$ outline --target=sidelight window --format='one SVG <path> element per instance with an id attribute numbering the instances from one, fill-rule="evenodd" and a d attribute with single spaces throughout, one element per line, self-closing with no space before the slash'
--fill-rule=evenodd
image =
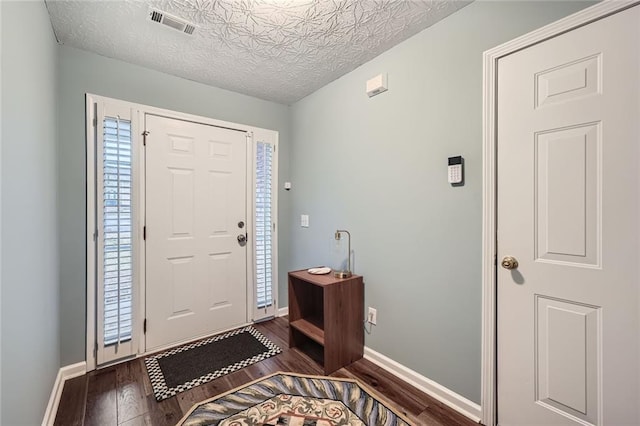
<path id="1" fill-rule="evenodd" d="M 275 147 L 271 144 L 257 141 L 256 150 L 256 177 L 255 200 L 255 261 L 256 289 L 256 308 L 261 309 L 272 306 L 274 301 L 273 292 L 273 263 L 272 251 L 273 237 L 272 196 L 273 153 Z"/>
<path id="2" fill-rule="evenodd" d="M 115 117 L 105 117 L 103 124 L 103 135 L 102 158 L 97 160 L 102 161 L 102 242 L 101 259 L 103 287 L 103 341 L 105 346 L 121 343 L 132 339 L 133 266 L 132 233 L 132 157 L 131 122 Z"/>

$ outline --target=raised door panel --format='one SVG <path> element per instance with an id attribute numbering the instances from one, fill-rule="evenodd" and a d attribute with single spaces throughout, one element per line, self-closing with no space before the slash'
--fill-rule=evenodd
<path id="1" fill-rule="evenodd" d="M 601 242 L 600 231 L 601 227 L 599 206 L 601 183 L 601 156 L 599 122 L 559 129 L 547 130 L 535 133 L 535 161 L 536 165 L 535 188 L 535 205 L 536 260 L 544 262 L 557 262 L 585 266 L 599 266 L 600 260 Z"/>
<path id="2" fill-rule="evenodd" d="M 598 418 L 598 397 L 602 392 L 600 377 L 601 323 L 601 308 L 537 295 L 536 300 L 536 351 L 535 355 L 536 369 L 536 401 L 552 410 L 557 410 L 567 416 L 575 417 L 595 424 Z"/>

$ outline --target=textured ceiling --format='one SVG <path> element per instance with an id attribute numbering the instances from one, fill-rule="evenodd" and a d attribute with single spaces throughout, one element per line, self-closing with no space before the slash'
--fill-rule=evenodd
<path id="1" fill-rule="evenodd" d="M 148 1 L 132 0 L 86 1 L 46 0 L 55 33 L 60 43 L 200 82 L 264 99 L 287 104 L 295 102 L 468 4 L 458 0 L 170 0 Z M 149 14 L 152 7 L 195 24 L 196 31 L 190 36 L 149 20 Z"/>

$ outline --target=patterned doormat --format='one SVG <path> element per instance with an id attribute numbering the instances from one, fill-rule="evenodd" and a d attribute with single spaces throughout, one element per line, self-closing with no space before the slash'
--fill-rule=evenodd
<path id="1" fill-rule="evenodd" d="M 244 328 L 236 330 L 200 341 L 178 347 L 146 358 L 145 363 L 153 389 L 156 400 L 160 401 L 171 397 L 177 394 L 225 375 L 280 353 L 281 349 L 254 328 L 249 326 Z"/>
<path id="2" fill-rule="evenodd" d="M 364 385 L 355 380 L 278 372 L 197 404 L 177 423 L 184 426 L 209 425 L 229 426 L 240 425 L 273 426 L 279 425 L 300 426 L 411 426 L 408 420 L 394 410 Z"/>

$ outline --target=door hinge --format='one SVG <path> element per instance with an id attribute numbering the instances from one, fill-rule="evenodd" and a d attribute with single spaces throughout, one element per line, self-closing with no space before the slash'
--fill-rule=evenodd
<path id="1" fill-rule="evenodd" d="M 146 146 L 146 138 L 149 134 L 150 132 L 146 130 L 142 133 L 143 139 L 143 146 Z"/>
<path id="2" fill-rule="evenodd" d="M 143 334 L 146 334 L 147 330 L 147 319 L 145 318 L 143 322 Z"/>
<path id="3" fill-rule="evenodd" d="M 143 226 L 143 240 L 147 241 L 146 240 L 146 226 Z"/>
<path id="4" fill-rule="evenodd" d="M 96 241 L 97 241 L 98 237 L 98 230 L 96 229 L 93 234 L 93 240 Z"/>
<path id="5" fill-rule="evenodd" d="M 276 230 L 276 224 L 274 221 L 273 226 L 273 232 L 277 231 Z"/>
<path id="6" fill-rule="evenodd" d="M 98 342 L 94 342 L 94 350 L 93 352 L 94 358 L 97 358 L 98 346 Z"/>
<path id="7" fill-rule="evenodd" d="M 97 127 L 97 117 L 94 117 L 92 122 L 93 126 L 93 127 Z"/>

